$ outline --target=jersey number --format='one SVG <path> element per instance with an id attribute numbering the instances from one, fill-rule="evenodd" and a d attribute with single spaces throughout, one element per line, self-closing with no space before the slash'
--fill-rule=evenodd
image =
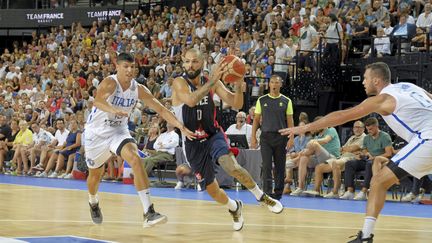
<path id="1" fill-rule="evenodd" d="M 432 101 L 426 98 L 422 95 L 416 92 L 411 92 L 410 95 L 411 97 L 420 103 L 423 107 L 428 108 L 432 107 Z"/>
<path id="2" fill-rule="evenodd" d="M 202 110 L 197 110 L 197 120 L 200 121 L 202 120 Z"/>

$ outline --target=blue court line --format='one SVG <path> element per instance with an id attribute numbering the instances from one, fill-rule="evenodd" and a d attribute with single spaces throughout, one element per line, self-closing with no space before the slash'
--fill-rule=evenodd
<path id="1" fill-rule="evenodd" d="M 95 239 L 81 237 L 71 236 L 40 236 L 36 237 L 19 237 L 14 239 L 25 241 L 23 242 L 36 243 L 108 243 L 108 241 L 99 240 Z"/>
<path id="2" fill-rule="evenodd" d="M 365 213 L 366 201 L 358 201 L 331 199 L 318 198 L 298 197 L 284 196 L 281 201 L 286 208 L 294 208 L 312 210 L 358 213 Z M 72 180 L 26 177 L 0 175 L 0 184 L 10 184 L 36 186 L 43 187 L 82 190 L 87 191 L 86 181 Z M 384 209 L 382 211 L 382 215 L 409 217 L 432 218 L 432 210 L 431 206 L 427 205 L 393 202 L 386 202 Z M 205 192 L 198 192 L 192 189 L 178 190 L 171 188 L 151 188 L 151 195 L 157 197 L 182 199 L 213 201 L 209 195 Z M 102 182 L 98 191 L 111 193 L 137 195 L 136 191 L 133 185 L 127 185 L 119 183 L 106 182 Z M 227 194 L 232 198 L 236 199 L 240 199 L 246 204 L 258 204 L 253 195 L 248 190 L 226 190 Z"/>

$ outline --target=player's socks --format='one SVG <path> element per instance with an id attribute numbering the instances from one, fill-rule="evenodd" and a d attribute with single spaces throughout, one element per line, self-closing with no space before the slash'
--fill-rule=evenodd
<path id="1" fill-rule="evenodd" d="M 228 197 L 228 201 L 226 205 L 230 211 L 234 211 L 233 212 L 237 210 L 238 209 L 238 205 L 237 205 L 236 201 L 235 201 Z"/>
<path id="2" fill-rule="evenodd" d="M 257 200 L 260 200 L 264 193 L 263 192 L 258 186 L 259 185 L 255 184 L 255 187 L 251 189 L 248 190 L 255 196 Z"/>
<path id="3" fill-rule="evenodd" d="M 364 239 L 365 238 L 367 238 L 373 233 L 376 221 L 376 219 L 375 217 L 367 216 L 366 218 L 365 216 L 364 225 L 362 231 Z"/>
<path id="4" fill-rule="evenodd" d="M 139 196 L 144 209 L 144 210 L 145 215 L 148 211 L 148 210 L 152 203 L 151 204 L 150 197 L 150 189 L 143 189 L 145 190 L 138 191 Z"/>
<path id="5" fill-rule="evenodd" d="M 98 203 L 98 196 L 97 194 L 93 195 L 89 194 L 89 203 L 92 205 L 94 205 Z"/>

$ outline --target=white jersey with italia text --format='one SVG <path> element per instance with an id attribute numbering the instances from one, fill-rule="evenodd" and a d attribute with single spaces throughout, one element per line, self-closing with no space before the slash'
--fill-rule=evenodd
<path id="1" fill-rule="evenodd" d="M 93 107 L 92 112 L 89 114 L 85 129 L 90 129 L 95 134 L 102 137 L 108 137 L 112 135 L 116 130 L 123 129 L 128 129 L 128 117 L 120 116 L 110 113 L 101 110 L 96 107 Z M 107 102 L 111 104 L 115 108 L 125 111 L 130 115 L 135 105 L 138 100 L 138 85 L 134 78 L 132 79 L 130 87 L 124 92 L 118 80 L 116 75 L 111 75 L 110 78 L 114 79 L 116 83 L 116 87 L 113 93 L 107 98 Z"/>
<path id="2" fill-rule="evenodd" d="M 425 90 L 413 84 L 401 82 L 396 84 L 390 84 L 381 91 L 381 94 L 388 94 L 396 99 L 396 106 L 394 111 L 392 114 L 382 117 L 395 133 L 406 141 L 411 141 L 412 138 L 416 136 L 421 139 L 432 139 L 432 99 L 427 95 Z"/>

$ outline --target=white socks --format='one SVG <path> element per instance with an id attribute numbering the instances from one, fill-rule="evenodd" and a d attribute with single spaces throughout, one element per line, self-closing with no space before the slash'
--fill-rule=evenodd
<path id="1" fill-rule="evenodd" d="M 233 212 L 237 210 L 238 208 L 236 201 L 235 201 L 228 197 L 228 201 L 226 205 L 227 206 L 229 210 Z"/>
<path id="2" fill-rule="evenodd" d="M 93 195 L 89 194 L 89 203 L 92 205 L 94 205 L 98 203 L 98 198 L 97 194 L 95 195 Z"/>
<path id="3" fill-rule="evenodd" d="M 138 191 L 139 196 L 144 209 L 144 213 L 147 213 L 150 206 L 151 206 L 150 195 L 150 191 L 149 189 L 145 189 L 141 191 Z"/>
<path id="4" fill-rule="evenodd" d="M 257 186 L 259 185 L 254 185 L 256 186 L 252 189 L 249 189 L 250 192 L 255 196 L 257 200 L 260 200 L 263 194 L 264 194 L 262 190 Z"/>
<path id="5" fill-rule="evenodd" d="M 376 221 L 376 218 L 370 216 L 366 216 L 368 217 L 365 217 L 364 225 L 362 230 L 363 234 L 363 238 L 368 238 L 373 233 Z"/>

